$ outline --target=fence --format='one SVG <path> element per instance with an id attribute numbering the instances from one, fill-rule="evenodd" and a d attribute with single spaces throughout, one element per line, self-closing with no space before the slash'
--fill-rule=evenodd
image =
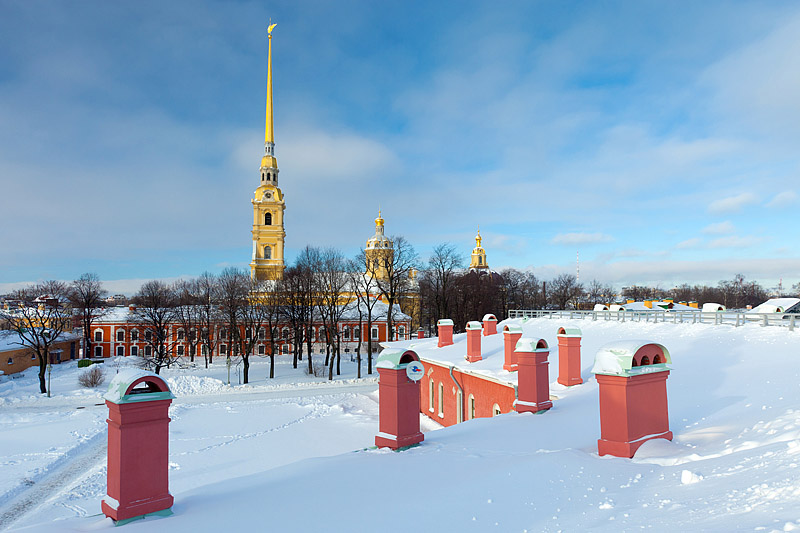
<path id="1" fill-rule="evenodd" d="M 770 313 L 755 313 L 731 311 L 712 312 L 660 310 L 636 311 L 627 310 L 613 311 L 542 310 L 509 310 L 508 318 L 589 319 L 593 321 L 599 320 L 634 321 L 643 322 L 700 323 L 719 325 L 725 324 L 738 327 L 747 323 L 756 323 L 762 326 L 777 326 L 788 327 L 791 332 L 795 329 L 796 314 Z"/>

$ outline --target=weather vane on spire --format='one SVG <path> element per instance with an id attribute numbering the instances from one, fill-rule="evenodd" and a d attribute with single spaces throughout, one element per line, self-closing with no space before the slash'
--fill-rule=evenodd
<path id="1" fill-rule="evenodd" d="M 270 23 L 268 27 L 268 34 L 271 38 L 271 34 L 273 30 L 277 25 L 277 23 L 272 23 L 270 17 Z"/>

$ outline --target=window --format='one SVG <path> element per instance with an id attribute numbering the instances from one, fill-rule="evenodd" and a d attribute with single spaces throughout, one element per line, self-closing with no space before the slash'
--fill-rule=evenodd
<path id="1" fill-rule="evenodd" d="M 262 328 L 259 328 L 258 337 L 260 340 L 264 340 L 266 337 L 266 332 L 264 327 L 260 327 Z"/>
<path id="2" fill-rule="evenodd" d="M 95 357 L 99 357 L 97 358 L 103 357 L 103 351 L 101 346 L 96 346 L 95 349 Z"/>
<path id="3" fill-rule="evenodd" d="M 283 344 L 281 347 L 281 353 L 284 354 L 289 354 L 290 352 L 290 345 L 288 344 Z"/>
<path id="4" fill-rule="evenodd" d="M 258 347 L 258 354 L 261 355 L 265 355 L 265 345 L 263 344 L 259 344 Z"/>
<path id="5" fill-rule="evenodd" d="M 131 348 L 131 356 L 138 356 L 138 347 L 134 346 L 132 347 Z"/>
<path id="6" fill-rule="evenodd" d="M 378 340 L 379 338 L 379 329 L 377 326 L 373 326 L 372 328 L 371 335 L 371 339 L 374 340 Z"/>
<path id="7" fill-rule="evenodd" d="M 138 330 L 132 330 L 130 334 L 131 340 L 132 341 L 138 341 L 139 336 L 138 334 Z"/>
<path id="8" fill-rule="evenodd" d="M 147 341 L 151 341 L 152 339 L 152 331 L 149 330 L 145 332 L 145 340 Z"/>
<path id="9" fill-rule="evenodd" d="M 433 379 L 429 379 L 429 410 L 432 414 L 434 411 L 434 399 L 435 401 L 434 394 L 435 388 L 434 381 Z"/>
<path id="10" fill-rule="evenodd" d="M 354 340 L 359 340 L 360 338 L 360 327 L 356 328 L 355 326 L 353 329 L 353 336 Z"/>
<path id="11" fill-rule="evenodd" d="M 252 337 L 252 333 L 250 328 L 247 328 L 245 332 L 246 338 L 247 339 L 251 339 Z"/>
<path id="12" fill-rule="evenodd" d="M 289 328 L 284 327 L 281 333 L 282 333 L 281 337 L 285 340 L 289 338 Z"/>
<path id="13" fill-rule="evenodd" d="M 457 423 L 461 423 L 464 421 L 463 404 L 463 394 L 461 390 L 457 391 Z"/>
<path id="14" fill-rule="evenodd" d="M 405 335 L 405 327 L 404 325 L 400 325 L 398 328 L 398 334 L 400 339 L 403 339 Z"/>
<path id="15" fill-rule="evenodd" d="M 183 329 L 179 329 L 177 332 L 177 338 L 180 342 L 181 341 L 185 339 L 185 333 Z"/>
<path id="16" fill-rule="evenodd" d="M 102 330 L 98 330 L 100 329 L 94 331 L 94 341 L 97 342 L 102 342 L 103 338 L 103 335 Z"/>
<path id="17" fill-rule="evenodd" d="M 203 356 L 207 356 L 208 354 L 208 346 L 204 344 L 201 347 L 201 353 Z"/>
<path id="18" fill-rule="evenodd" d="M 74 342 L 70 344 L 70 359 L 75 359 L 76 353 L 76 346 Z"/>
<path id="19" fill-rule="evenodd" d="M 271 247 L 268 245 L 264 247 L 264 259 L 270 259 L 272 258 Z"/>
<path id="20" fill-rule="evenodd" d="M 223 339 L 227 339 L 227 330 L 223 328 L 220 332 L 220 338 Z"/>
<path id="21" fill-rule="evenodd" d="M 268 212 L 265 215 L 265 219 L 264 224 L 267 225 L 272 225 L 272 214 Z"/>
<path id="22" fill-rule="evenodd" d="M 145 346 L 145 355 L 146 357 L 150 357 L 152 354 L 152 347 L 148 345 L 149 346 Z"/>
<path id="23" fill-rule="evenodd" d="M 226 355 L 227 353 L 227 345 L 223 345 L 220 345 L 219 351 L 220 355 Z"/>
<path id="24" fill-rule="evenodd" d="M 498 404 L 495 403 L 493 406 L 493 416 L 496 416 L 501 414 L 501 410 Z"/>
<path id="25" fill-rule="evenodd" d="M 467 413 L 468 415 L 468 419 L 471 420 L 475 418 L 475 409 L 476 411 L 475 403 L 475 399 L 474 397 L 471 393 L 468 399 L 468 409 Z"/>
<path id="26" fill-rule="evenodd" d="M 119 356 L 124 356 L 124 347 L 122 346 L 118 346 L 116 350 L 116 355 Z"/>
<path id="27" fill-rule="evenodd" d="M 116 338 L 117 342 L 123 342 L 124 340 L 124 330 L 120 330 L 122 329 L 116 331 Z"/>
<path id="28" fill-rule="evenodd" d="M 272 328 L 272 339 L 279 339 L 279 330 L 277 327 L 273 327 L 275 328 Z"/>
<path id="29" fill-rule="evenodd" d="M 350 330 L 349 328 L 345 326 L 342 331 L 344 340 L 347 341 L 349 341 L 350 337 Z"/>
<path id="30" fill-rule="evenodd" d="M 478 258 L 478 265 L 482 265 L 483 263 L 482 257 L 480 255 Z"/>
<path id="31" fill-rule="evenodd" d="M 31 353 L 31 358 L 32 360 L 36 359 L 36 355 L 35 353 Z"/>
<path id="32" fill-rule="evenodd" d="M 183 345 L 179 345 L 178 347 L 177 345 L 177 355 L 179 356 L 183 356 L 185 352 L 185 349 Z"/>
<path id="33" fill-rule="evenodd" d="M 438 416 L 444 418 L 444 386 L 442 382 L 439 382 L 439 387 L 438 410 Z"/>
<path id="34" fill-rule="evenodd" d="M 9 357 L 7 363 L 9 365 L 13 364 L 13 358 Z"/>

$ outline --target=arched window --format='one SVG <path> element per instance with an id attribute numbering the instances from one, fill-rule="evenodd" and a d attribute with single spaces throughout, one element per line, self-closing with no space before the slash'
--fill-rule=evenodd
<path id="1" fill-rule="evenodd" d="M 258 337 L 260 340 L 264 340 L 266 337 L 266 331 L 264 327 L 260 327 L 258 333 Z"/>
<path id="2" fill-rule="evenodd" d="M 138 330 L 133 330 L 132 329 L 130 335 L 131 341 L 138 341 L 139 337 L 138 332 Z"/>
<path id="3" fill-rule="evenodd" d="M 289 328 L 284 327 L 282 330 L 282 339 L 288 339 L 289 337 Z"/>
<path id="4" fill-rule="evenodd" d="M 103 338 L 103 334 L 102 330 L 98 329 L 99 330 L 95 330 L 94 335 L 94 341 L 97 342 L 102 342 Z"/>
<path id="5" fill-rule="evenodd" d="M 482 258 L 480 255 L 478 259 L 478 264 L 481 265 L 483 264 L 482 259 Z"/>
<path id="6" fill-rule="evenodd" d="M 116 337 L 117 335 L 117 341 L 119 342 L 123 342 L 124 340 L 124 330 L 120 329 L 121 330 L 117 330 Z"/>
<path id="7" fill-rule="evenodd" d="M 271 173 L 267 173 L 267 180 L 270 181 L 271 181 Z"/>
<path id="8" fill-rule="evenodd" d="M 444 386 L 442 382 L 439 382 L 439 388 L 438 409 L 438 413 L 439 417 L 444 417 Z"/>
<path id="9" fill-rule="evenodd" d="M 13 358 L 9 357 L 11 358 L 8 358 L 8 360 L 7 364 L 11 365 L 12 363 L 13 365 Z"/>
<path id="10" fill-rule="evenodd" d="M 344 326 L 342 330 L 343 337 L 345 341 L 349 341 L 350 337 L 350 329 L 346 326 Z"/>
<path id="11" fill-rule="evenodd" d="M 270 259 L 272 258 L 271 247 L 268 245 L 264 247 L 264 259 Z"/>
<path id="12" fill-rule="evenodd" d="M 434 411 L 435 400 L 434 396 L 435 390 L 434 380 L 429 378 L 429 410 L 432 414 Z"/>
<path id="13" fill-rule="evenodd" d="M 475 402 L 476 404 L 475 399 L 474 397 L 471 393 L 468 399 L 468 419 L 471 420 L 475 418 L 475 409 L 476 411 Z"/>
<path id="14" fill-rule="evenodd" d="M 272 214 L 268 212 L 265 215 L 265 220 L 264 224 L 267 225 L 272 225 Z"/>
<path id="15" fill-rule="evenodd" d="M 501 414 L 501 410 L 498 404 L 495 403 L 493 406 L 493 416 L 496 416 Z"/>

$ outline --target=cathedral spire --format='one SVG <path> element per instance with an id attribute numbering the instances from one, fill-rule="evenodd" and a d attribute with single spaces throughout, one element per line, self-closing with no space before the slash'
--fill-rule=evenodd
<path id="1" fill-rule="evenodd" d="M 270 24 L 268 28 L 268 60 L 267 83 L 266 109 L 265 132 L 265 144 L 274 144 L 273 108 L 272 74 L 271 46 L 272 32 L 276 25 L 277 24 Z"/>

